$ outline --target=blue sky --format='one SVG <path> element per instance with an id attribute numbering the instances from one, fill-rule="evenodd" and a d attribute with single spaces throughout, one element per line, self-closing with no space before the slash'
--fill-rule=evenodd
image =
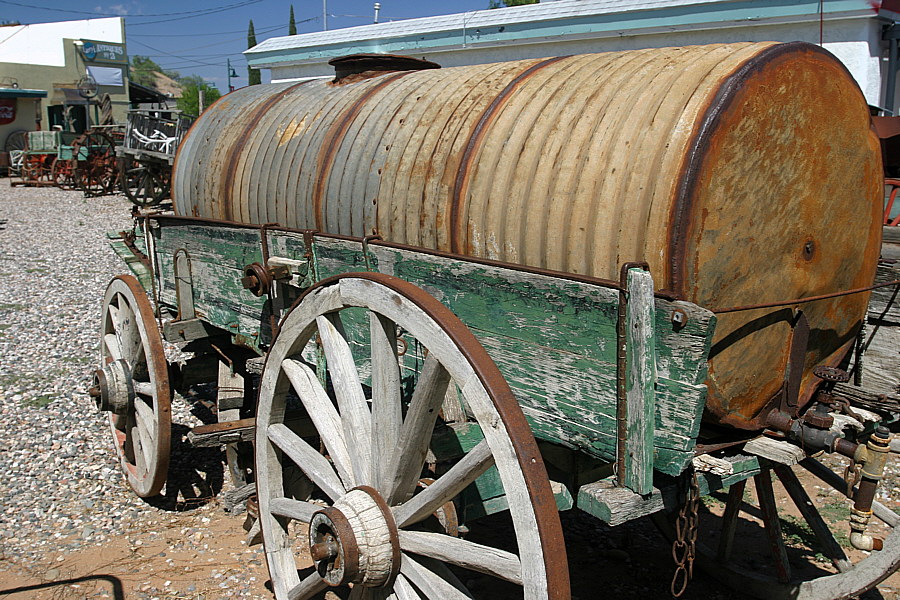
<path id="1" fill-rule="evenodd" d="M 290 7 L 293 3 L 298 33 L 321 31 L 323 27 L 323 0 L 222 0 L 207 2 L 189 2 L 174 0 L 121 0 L 105 3 L 65 0 L 0 0 L 0 22 L 18 21 L 24 24 L 71 20 L 110 16 L 124 16 L 126 20 L 126 35 L 129 55 L 147 55 L 164 67 L 185 74 L 198 74 L 225 93 L 228 58 L 239 77 L 232 79 L 232 85 L 239 87 L 247 84 L 246 62 L 241 53 L 246 47 L 246 35 L 249 19 L 253 20 L 258 41 L 287 34 Z M 381 0 L 380 21 L 396 20 L 486 9 L 489 0 L 458 0 L 439 2 L 408 0 Z M 327 0 L 328 30 L 372 23 L 374 14 L 374 0 Z M 268 71 L 263 71 L 264 82 Z"/>

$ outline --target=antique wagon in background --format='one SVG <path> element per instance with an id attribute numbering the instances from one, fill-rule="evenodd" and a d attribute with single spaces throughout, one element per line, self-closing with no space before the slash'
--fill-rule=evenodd
<path id="1" fill-rule="evenodd" d="M 176 110 L 169 111 L 151 110 L 133 110 L 128 113 L 124 142 L 117 150 L 119 180 L 123 191 L 130 200 L 139 206 L 152 206 L 158 204 L 169 197 L 172 167 L 177 149 L 194 119 Z"/>
<path id="2" fill-rule="evenodd" d="M 108 418 L 124 472 L 136 493 L 147 498 L 165 490 L 171 439 L 170 404 L 173 390 L 198 382 L 218 382 L 218 422 L 193 429 L 194 443 L 227 443 L 231 474 L 256 492 L 268 564 L 277 599 L 311 598 L 331 585 L 352 586 L 354 598 L 569 597 L 568 570 L 558 511 L 576 507 L 614 525 L 642 516 L 678 514 L 675 541 L 681 555 L 675 590 L 685 583 L 696 529 L 703 529 L 696 551 L 713 573 L 744 591 L 765 598 L 844 598 L 873 587 L 900 564 L 900 516 L 875 498 L 890 448 L 890 411 L 847 409 L 836 393 L 865 316 L 880 249 L 881 164 L 865 101 L 846 69 L 828 53 L 813 45 L 757 43 L 630 51 L 443 69 L 405 57 L 359 56 L 336 61 L 336 80 L 253 86 L 228 94 L 205 112 L 182 142 L 173 177 L 174 214 L 147 211 L 111 242 L 135 274 L 113 279 L 104 298 L 101 365 L 92 392 Z M 826 560 L 796 568 L 795 544 L 784 542 L 771 474 L 779 478 Z M 854 500 L 842 532 L 832 532 L 808 494 L 811 474 Z M 515 543 L 498 545 L 478 536 L 477 518 L 509 510 Z M 817 458 L 821 451 L 848 457 L 848 480 Z M 189 352 L 187 362 L 169 364 L 166 342 Z M 723 494 L 721 508 L 698 508 L 700 494 Z M 298 572 L 297 556 L 308 552 L 317 569 Z M 758 510 L 743 502 L 748 480 L 756 490 Z M 761 513 L 764 528 L 739 516 Z"/>

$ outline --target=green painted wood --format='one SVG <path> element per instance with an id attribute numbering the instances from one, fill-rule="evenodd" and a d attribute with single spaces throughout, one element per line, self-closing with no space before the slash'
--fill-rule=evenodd
<path id="1" fill-rule="evenodd" d="M 576 506 L 584 511 L 613 526 L 663 510 L 676 511 L 684 497 L 677 481 L 671 477 L 658 477 L 648 494 L 642 495 L 617 485 L 614 478 L 610 477 L 580 486 L 575 498 Z M 726 476 L 719 476 L 708 473 L 697 473 L 699 490 L 701 495 L 727 490 L 729 486 L 758 474 L 760 470 L 759 461 L 754 457 L 738 455 L 723 457 L 733 464 L 734 473 Z"/>
<path id="2" fill-rule="evenodd" d="M 159 291 L 161 303 L 174 309 L 177 308 L 176 285 L 174 266 L 175 253 L 184 249 L 189 257 L 194 289 L 195 309 L 198 317 L 211 324 L 241 338 L 247 345 L 257 349 L 271 339 L 270 313 L 272 304 L 267 297 L 257 297 L 242 287 L 241 280 L 245 266 L 263 260 L 259 229 L 204 225 L 175 221 L 161 221 L 160 226 L 153 229 L 157 263 L 159 272 Z"/>
<path id="3" fill-rule="evenodd" d="M 121 238 L 110 239 L 109 244 L 115 253 L 119 256 L 134 275 L 148 294 L 151 294 L 152 278 L 149 270 L 132 251 L 128 247 Z"/>
<path id="4" fill-rule="evenodd" d="M 538 439 L 554 442 L 605 461 L 615 457 L 615 328 L 618 292 L 606 287 L 405 250 L 370 244 L 367 263 L 360 241 L 315 237 L 308 279 L 371 269 L 401 277 L 425 289 L 458 315 L 481 341 L 510 384 Z M 259 229 L 163 220 L 154 231 L 160 275 L 162 304 L 175 307 L 175 290 L 172 257 L 180 247 L 190 253 L 198 317 L 217 327 L 244 337 L 253 346 L 263 350 L 271 335 L 269 321 L 274 307 L 266 297 L 258 298 L 241 288 L 240 279 L 245 265 L 262 260 Z M 694 305 L 656 299 L 654 325 L 657 344 L 657 376 L 653 455 L 654 468 L 663 473 L 678 474 L 690 461 L 705 400 L 706 360 L 715 323 L 714 315 Z M 304 261 L 308 253 L 301 233 L 266 230 L 269 255 Z M 408 382 L 415 375 L 417 356 L 403 357 Z M 676 309 L 684 310 L 686 322 L 682 328 L 673 325 L 672 316 Z M 364 333 L 352 343 L 365 345 Z"/>

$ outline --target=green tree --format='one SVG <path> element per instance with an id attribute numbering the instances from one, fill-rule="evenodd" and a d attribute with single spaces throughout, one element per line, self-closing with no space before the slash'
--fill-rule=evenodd
<path id="1" fill-rule="evenodd" d="M 219 90 L 215 87 L 204 81 L 203 78 L 197 75 L 189 75 L 181 78 L 179 82 L 182 87 L 182 97 L 177 100 L 177 108 L 190 115 L 199 115 L 199 91 L 202 89 L 204 93 L 204 108 L 210 105 L 221 96 Z"/>
<path id="2" fill-rule="evenodd" d="M 130 59 L 130 79 L 136 83 L 148 87 L 154 87 L 156 80 L 153 72 L 158 72 L 178 81 L 181 75 L 177 72 L 164 69 L 149 57 L 138 55 L 133 55 Z"/>
<path id="3" fill-rule="evenodd" d="M 540 0 L 490 0 L 488 8 L 493 9 L 505 7 L 510 7 L 534 4 L 538 4 Z"/>
<path id="4" fill-rule="evenodd" d="M 290 5 L 290 13 L 288 31 L 288 35 L 296 35 L 297 33 L 294 11 L 293 5 Z"/>
<path id="5" fill-rule="evenodd" d="M 261 75 L 259 69 L 253 69 L 248 64 L 248 85 L 257 85 L 261 83 Z M 252 19 L 249 22 L 247 41 L 249 49 L 257 45 L 254 27 Z"/>

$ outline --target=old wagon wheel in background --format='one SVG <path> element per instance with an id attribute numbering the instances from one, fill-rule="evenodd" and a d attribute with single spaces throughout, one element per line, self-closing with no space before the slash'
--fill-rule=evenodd
<path id="1" fill-rule="evenodd" d="M 700 515 L 697 548 L 698 564 L 709 575 L 740 592 L 763 599 L 828 600 L 854 597 L 872 588 L 893 573 L 900 565 L 900 516 L 876 501 L 868 531 L 875 537 L 884 538 L 884 547 L 881 551 L 863 552 L 853 549 L 848 542 L 850 501 L 839 495 L 848 493 L 844 478 L 814 458 L 808 457 L 795 466 L 767 465 L 752 479 L 753 495 L 747 480 L 731 485 L 721 504 L 715 498 L 709 503 L 712 508 Z M 660 512 L 654 518 L 666 536 L 673 537 L 671 522 Z M 772 486 L 777 477 L 782 486 Z"/>
<path id="2" fill-rule="evenodd" d="M 55 185 L 61 189 L 72 189 L 74 185 L 74 160 L 66 159 L 61 159 L 58 157 L 53 160 L 51 167 L 50 179 Z"/>
<path id="3" fill-rule="evenodd" d="M 170 187 L 169 174 L 161 165 L 143 163 L 128 157 L 121 157 L 119 161 L 119 179 L 121 187 L 126 196 L 135 204 L 139 206 L 150 206 L 158 204 L 169 196 Z"/>
<path id="4" fill-rule="evenodd" d="M 353 598 L 379 598 L 392 591 L 399 599 L 472 597 L 450 567 L 475 571 L 522 586 L 516 594 L 529 598 L 569 599 L 567 563 L 558 515 L 540 453 L 512 392 L 479 342 L 451 312 L 421 289 L 391 276 L 368 273 L 343 276 L 319 284 L 287 316 L 267 358 L 261 384 L 257 416 L 256 459 L 261 522 L 270 574 L 278 600 L 310 598 L 332 584 L 351 585 Z M 490 467 L 496 466 L 510 509 L 519 554 L 463 540 L 444 533 L 428 519 Z M 430 476 L 436 480 L 422 489 L 419 484 L 433 431 L 448 385 L 455 385 L 486 437 L 444 473 Z M 397 328 L 429 350 L 404 417 L 396 340 Z M 367 345 L 354 350 L 366 365 L 371 360 L 371 387 L 364 387 L 345 334 L 354 323 L 365 323 Z M 314 337 L 321 341 L 334 394 L 328 392 L 301 354 Z M 293 430 L 284 422 L 292 389 L 312 424 L 308 431 Z M 318 569 L 300 578 L 294 552 L 308 549 Z M 296 481 L 312 481 L 306 491 Z M 371 406 L 364 392 L 371 388 Z"/>
<path id="5" fill-rule="evenodd" d="M 11 152 L 15 150 L 23 151 L 27 149 L 27 130 L 17 130 L 8 134 L 4 143 L 4 151 Z"/>
<path id="6" fill-rule="evenodd" d="M 36 154 L 27 154 L 23 157 L 20 171 L 20 175 L 24 181 L 37 183 L 48 179 L 49 173 L 46 167 L 44 155 Z"/>
<path id="7" fill-rule="evenodd" d="M 166 482 L 171 446 L 171 394 L 166 357 L 149 299 L 137 279 L 130 275 L 121 275 L 112 280 L 107 289 L 104 300 L 101 335 L 101 354 L 102 368 L 95 372 L 92 392 L 100 409 L 109 412 L 109 424 L 120 463 L 130 485 L 140 498 L 158 495 Z"/>
<path id="8" fill-rule="evenodd" d="M 79 137 L 73 144 L 73 154 L 78 160 L 75 176 L 76 186 L 83 191 L 86 196 L 96 196 L 113 193 L 117 179 L 117 172 L 114 140 L 105 131 L 91 130 Z"/>

